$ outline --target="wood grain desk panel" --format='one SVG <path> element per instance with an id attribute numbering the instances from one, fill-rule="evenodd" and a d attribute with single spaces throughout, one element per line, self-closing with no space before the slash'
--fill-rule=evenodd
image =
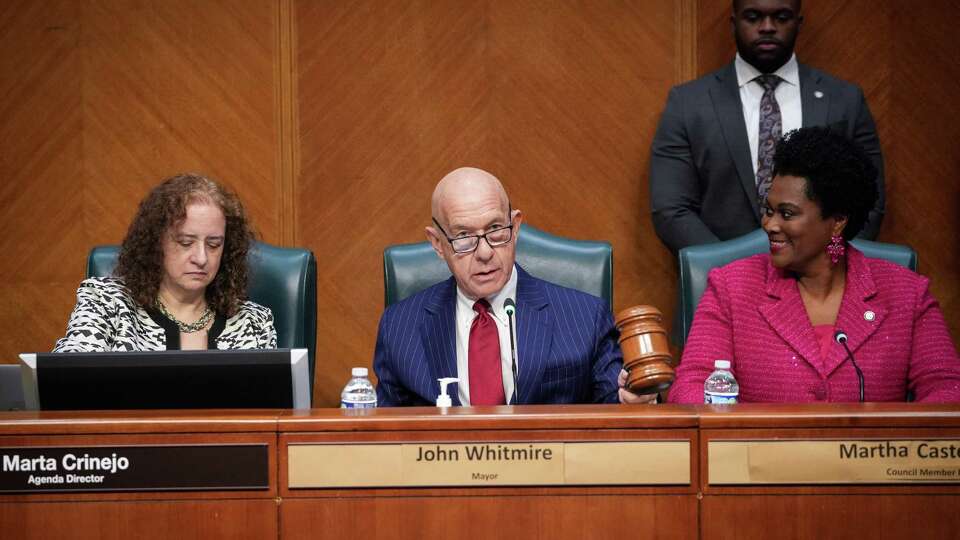
<path id="1" fill-rule="evenodd" d="M 186 501 L 164 500 L 107 500 L 97 501 L 0 503 L 0 529 L 4 540 L 88 539 L 95 540 L 141 540 L 274 539 L 278 537 L 277 504 L 276 499 L 251 499 L 247 500 L 200 500 Z"/>
<path id="2" fill-rule="evenodd" d="M 279 432 L 316 431 L 361 431 L 431 430 L 444 431 L 454 429 L 485 430 L 524 429 L 576 429 L 651 428 L 695 428 L 698 424 L 697 412 L 693 407 L 673 405 L 610 405 L 539 405 L 436 408 L 432 407 L 384 408 L 347 413 L 337 409 L 315 409 L 308 411 L 286 411 L 279 419 Z"/>
<path id="3" fill-rule="evenodd" d="M 804 405 L 744 404 L 729 408 L 698 406 L 700 430 L 700 472 L 702 500 L 700 507 L 700 538 L 766 539 L 775 538 L 955 538 L 960 530 L 960 485 L 926 484 L 892 485 L 776 485 L 717 486 L 709 484 L 708 448 L 710 441 L 733 440 L 779 440 L 960 439 L 960 405 L 888 404 L 814 404 Z"/>
<path id="4" fill-rule="evenodd" d="M 960 407 L 915 404 L 741 405 L 730 407 L 692 406 L 565 406 L 382 409 L 357 415 L 336 409 L 305 411 L 174 411 L 39 413 L 0 413 L 1 445 L 186 444 L 265 442 L 270 448 L 270 489 L 261 492 L 29 494 L 0 496 L 0 528 L 3 538 L 289 538 L 340 537 L 350 529 L 369 538 L 420 538 L 458 536 L 466 538 L 606 538 L 619 533 L 631 538 L 754 538 L 955 537 L 960 527 L 960 484 L 872 485 L 709 485 L 709 441 L 764 440 L 960 439 Z M 286 487 L 286 449 L 289 444 L 325 442 L 520 441 L 524 440 L 567 441 L 671 440 L 691 441 L 691 483 L 687 486 L 591 486 L 309 489 L 292 491 Z"/>
<path id="5" fill-rule="evenodd" d="M 247 410 L 160 410 L 138 411 L 18 411 L 14 412 L 0 411 L 0 435 L 84 434 L 189 433 L 251 432 L 275 433 L 277 426 L 276 420 L 282 411 L 270 409 L 251 409 Z"/>
<path id="6" fill-rule="evenodd" d="M 685 407 L 621 406 L 522 406 L 512 407 L 378 409 L 361 415 L 325 410 L 286 413 L 279 419 L 281 538 L 306 538 L 321 528 L 334 538 L 356 530 L 364 538 L 438 538 L 453 535 L 469 539 L 506 538 L 580 539 L 622 534 L 634 539 L 656 534 L 672 538 L 696 538 L 697 534 L 697 475 L 695 453 L 698 446 L 695 415 Z M 691 441 L 691 484 L 684 486 L 593 486 L 287 489 L 286 449 L 290 444 L 317 443 L 584 441 L 632 441 L 681 440 Z"/>
<path id="7" fill-rule="evenodd" d="M 268 458 L 268 489 L 259 490 L 102 492 L 96 493 L 60 493 L 42 492 L 0 495 L 0 530 L 3 538 L 152 538 L 251 538 L 278 538 L 276 419 L 279 411 L 129 411 L 89 412 L 22 412 L 0 413 L 0 447 L 140 446 L 265 444 Z"/>
<path id="8" fill-rule="evenodd" d="M 905 427 L 909 428 L 932 427 L 960 427 L 960 404 L 884 403 L 815 403 L 811 404 L 739 404 L 733 407 L 701 405 L 695 406 L 700 429 L 762 428 L 766 427 L 780 429 L 862 427 L 878 427 L 882 428 Z"/>
<path id="9" fill-rule="evenodd" d="M 767 540 L 772 539 L 867 539 L 871 538 L 944 539 L 957 538 L 960 533 L 960 521 L 957 510 L 960 500 L 957 495 L 911 494 L 907 495 L 847 493 L 829 495 L 815 494 L 795 495 L 783 494 L 704 496 L 701 506 L 701 539 Z"/>
<path id="10" fill-rule="evenodd" d="M 281 511 L 281 539 L 313 539 L 320 530 L 331 538 L 344 538 L 346 530 L 354 532 L 357 538 L 411 540 L 439 538 L 455 538 L 467 540 L 514 539 L 547 540 L 629 538 L 697 538 L 697 500 L 693 495 L 573 494 L 543 495 L 521 492 L 513 494 L 485 495 L 452 495 L 448 493 L 420 496 L 387 497 L 379 496 L 339 499 L 284 499 Z"/>

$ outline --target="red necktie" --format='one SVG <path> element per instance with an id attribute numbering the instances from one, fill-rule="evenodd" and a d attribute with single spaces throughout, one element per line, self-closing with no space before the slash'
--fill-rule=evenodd
<path id="1" fill-rule="evenodd" d="M 496 323 L 488 312 L 490 305 L 486 300 L 480 299 L 472 307 L 477 314 L 471 325 L 468 346 L 468 362 L 470 401 L 471 405 L 501 405 L 506 403 L 502 379 L 499 335 Z"/>

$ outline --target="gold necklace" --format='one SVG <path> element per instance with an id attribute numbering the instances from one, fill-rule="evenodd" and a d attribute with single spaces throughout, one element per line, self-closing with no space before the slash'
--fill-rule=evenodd
<path id="1" fill-rule="evenodd" d="M 200 318 L 200 319 L 193 323 L 184 323 L 173 316 L 166 308 L 158 297 L 155 302 L 156 308 L 167 318 L 176 324 L 179 330 L 183 333 L 194 333 L 204 329 L 213 317 L 214 313 L 208 306 Z"/>

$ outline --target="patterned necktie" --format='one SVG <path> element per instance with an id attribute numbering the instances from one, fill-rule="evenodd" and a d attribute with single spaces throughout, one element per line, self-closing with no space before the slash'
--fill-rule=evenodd
<path id="1" fill-rule="evenodd" d="M 758 200 L 761 210 L 772 182 L 773 159 L 775 148 L 775 144 L 782 134 L 782 122 L 780 108 L 775 96 L 776 88 L 782 80 L 779 76 L 770 74 L 760 76 L 755 79 L 764 89 L 760 104 L 759 127 L 758 162 L 756 177 L 758 196 Z"/>
<path id="2" fill-rule="evenodd" d="M 496 323 L 489 313 L 490 305 L 486 300 L 480 299 L 474 304 L 473 309 L 477 314 L 471 325 L 468 346 L 468 364 L 470 401 L 471 405 L 501 405 L 506 403 L 502 378 L 499 335 Z"/>

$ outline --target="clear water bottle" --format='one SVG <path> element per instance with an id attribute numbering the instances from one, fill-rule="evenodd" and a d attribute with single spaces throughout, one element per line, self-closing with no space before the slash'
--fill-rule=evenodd
<path id="1" fill-rule="evenodd" d="M 739 386 L 735 378 L 729 370 L 731 365 L 730 361 L 726 360 L 716 360 L 714 365 L 715 369 L 706 380 L 704 386 L 704 404 L 730 404 L 737 403 L 739 392 Z"/>
<path id="2" fill-rule="evenodd" d="M 373 408 L 377 407 L 377 396 L 373 385 L 368 378 L 368 369 L 364 367 L 353 367 L 351 373 L 352 377 L 345 386 L 341 394 L 341 408 L 346 409 L 358 409 Z"/>

